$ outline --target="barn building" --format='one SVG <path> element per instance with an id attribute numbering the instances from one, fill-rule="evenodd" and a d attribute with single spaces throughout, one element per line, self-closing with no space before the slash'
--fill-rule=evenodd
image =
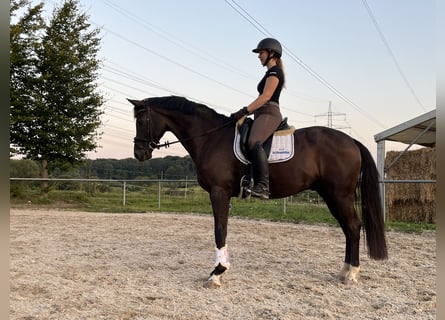
<path id="1" fill-rule="evenodd" d="M 426 113 L 379 133 L 374 136 L 377 146 L 377 166 L 380 177 L 380 188 L 385 221 L 389 218 L 393 220 L 400 220 L 410 222 L 420 222 L 435 223 L 436 167 L 436 109 Z M 402 152 L 392 152 L 385 153 L 385 141 L 392 141 L 404 143 L 408 146 Z M 414 145 L 425 147 L 417 150 L 408 151 Z"/>

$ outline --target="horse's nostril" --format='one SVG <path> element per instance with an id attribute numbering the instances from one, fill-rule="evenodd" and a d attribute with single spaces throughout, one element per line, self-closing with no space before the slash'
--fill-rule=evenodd
<path id="1" fill-rule="evenodd" d="M 137 160 L 142 161 L 143 159 L 143 153 L 138 152 L 134 152 L 134 156 Z"/>

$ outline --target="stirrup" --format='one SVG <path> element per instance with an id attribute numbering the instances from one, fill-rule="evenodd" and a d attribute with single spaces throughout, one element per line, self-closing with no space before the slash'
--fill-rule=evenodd
<path id="1" fill-rule="evenodd" d="M 254 183 L 252 178 L 248 175 L 245 175 L 241 178 L 240 183 L 240 192 L 238 196 L 238 198 L 250 199 L 251 194 L 250 190 L 252 189 Z"/>
<path id="2" fill-rule="evenodd" d="M 251 196 L 257 197 L 263 199 L 269 199 L 269 194 L 270 194 L 268 189 L 259 185 L 257 185 L 252 188 L 249 190 L 248 190 Z M 255 190 L 255 187 L 258 189 L 262 189 L 260 190 Z"/>

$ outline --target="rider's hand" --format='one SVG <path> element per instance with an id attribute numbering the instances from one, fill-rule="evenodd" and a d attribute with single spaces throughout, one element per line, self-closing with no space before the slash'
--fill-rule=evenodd
<path id="1" fill-rule="evenodd" d="M 236 112 L 232 113 L 230 116 L 230 118 L 236 121 L 237 121 L 243 117 L 243 116 L 247 116 L 249 113 L 247 109 L 247 107 L 244 107 L 242 108 Z"/>

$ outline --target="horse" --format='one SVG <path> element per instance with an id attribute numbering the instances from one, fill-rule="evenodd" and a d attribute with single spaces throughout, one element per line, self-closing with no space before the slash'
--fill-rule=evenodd
<path id="1" fill-rule="evenodd" d="M 269 164 L 270 188 L 270 199 L 282 198 L 294 195 L 306 189 L 313 189 L 322 197 L 330 212 L 337 220 L 345 236 L 345 247 L 344 262 L 338 277 L 343 283 L 357 283 L 359 279 L 360 265 L 359 254 L 360 232 L 363 223 L 369 258 L 377 260 L 384 260 L 388 257 L 383 215 L 380 198 L 378 172 L 374 161 L 368 149 L 361 143 L 343 132 L 323 126 L 310 126 L 293 131 L 295 154 L 291 159 L 284 162 Z M 209 287 L 220 287 L 221 277 L 230 267 L 226 241 L 230 203 L 231 198 L 239 196 L 241 189 L 240 182 L 243 176 L 249 174 L 249 166 L 243 163 L 235 157 L 233 150 L 235 131 L 235 121 L 205 105 L 191 101 L 182 96 L 167 96 L 135 100 L 127 99 L 133 106 L 136 128 L 136 136 L 134 140 L 134 157 L 140 161 L 151 159 L 153 150 L 175 143 L 181 143 L 189 154 L 196 168 L 197 180 L 200 186 L 209 193 L 214 219 L 215 261 L 214 268 L 206 282 Z M 167 131 L 172 132 L 178 140 L 161 144 L 160 140 Z M 355 207 L 356 202 L 361 202 L 361 220 Z"/>

